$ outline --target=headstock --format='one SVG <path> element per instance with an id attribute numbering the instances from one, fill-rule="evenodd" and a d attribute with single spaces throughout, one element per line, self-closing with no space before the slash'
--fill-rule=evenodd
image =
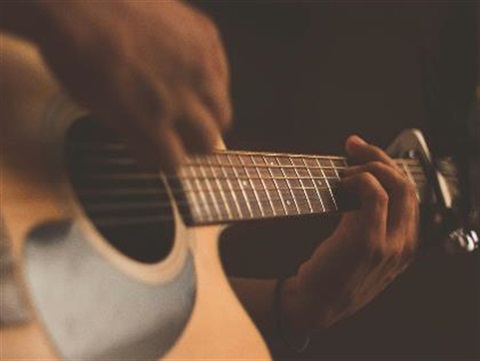
<path id="1" fill-rule="evenodd" d="M 434 239 L 444 238 L 446 250 L 461 250 L 470 252 L 478 248 L 479 242 L 478 205 L 473 201 L 475 196 L 471 189 L 472 182 L 469 178 L 470 173 L 459 167 L 457 162 L 452 158 L 434 159 L 421 132 L 416 129 L 407 129 L 399 135 L 387 150 L 392 157 L 401 158 L 417 159 L 422 165 L 428 184 L 428 189 L 422 203 L 422 212 L 424 216 L 422 222 L 423 227 L 428 229 L 430 237 Z"/>

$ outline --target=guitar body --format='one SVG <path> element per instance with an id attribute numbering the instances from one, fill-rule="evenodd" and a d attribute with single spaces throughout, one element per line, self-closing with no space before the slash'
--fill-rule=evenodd
<path id="1" fill-rule="evenodd" d="M 217 248 L 218 236 L 222 229 L 218 226 L 186 227 L 173 200 L 171 213 L 173 219 L 172 248 L 165 258 L 155 263 L 139 262 L 128 257 L 104 240 L 83 211 L 71 186 L 63 160 L 66 133 L 72 123 L 83 115 L 83 111 L 67 98 L 46 68 L 35 48 L 23 41 L 2 35 L 1 40 L 2 81 L 1 86 L 1 178 L 2 264 L 7 270 L 2 277 L 2 293 L 2 312 L 10 310 L 12 298 L 16 300 L 13 321 L 2 315 L 1 336 L 1 359 L 178 359 L 270 359 L 269 352 L 259 333 L 236 298 L 223 271 Z M 9 309 L 3 306 L 8 303 L 6 290 L 10 296 Z"/>

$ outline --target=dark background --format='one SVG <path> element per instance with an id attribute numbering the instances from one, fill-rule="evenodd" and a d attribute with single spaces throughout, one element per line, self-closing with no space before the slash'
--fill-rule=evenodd
<path id="1" fill-rule="evenodd" d="M 415 127 L 427 132 L 436 154 L 447 154 L 466 139 L 464 118 L 471 109 L 475 85 L 478 81 L 478 2 L 296 2 L 206 1 L 194 3 L 209 13 L 219 26 L 230 60 L 235 123 L 227 138 L 228 148 L 239 149 L 283 151 L 322 154 L 343 154 L 343 141 L 350 134 L 360 134 L 369 141 L 384 147 L 404 128 Z M 315 334 L 310 348 L 299 356 L 278 345 L 271 345 L 275 358 L 342 360 L 480 360 L 479 255 L 449 255 L 438 250 L 419 255 L 415 264 L 381 296 L 355 316 L 336 325 L 322 334 Z M 304 219 L 277 220 L 239 225 L 230 228 L 223 237 L 222 252 L 227 272 L 237 276 L 274 277 L 292 274 L 318 243 L 328 235 L 337 220 L 333 217 L 312 217 Z"/>

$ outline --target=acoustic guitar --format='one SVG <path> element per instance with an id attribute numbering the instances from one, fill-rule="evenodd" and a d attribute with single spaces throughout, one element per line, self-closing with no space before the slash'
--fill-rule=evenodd
<path id="1" fill-rule="evenodd" d="M 47 69 L 37 51 L 32 45 L 16 38 L 1 35 L 1 311 L 1 360 L 113 360 L 270 359 L 269 349 L 235 296 L 221 265 L 217 247 L 218 235 L 228 224 L 255 219 L 341 212 L 352 205 L 338 193 L 338 182 L 348 161 L 342 157 L 217 150 L 213 155 L 191 157 L 177 173 L 169 175 L 143 171 L 119 139 L 100 125 L 67 97 Z M 418 130 L 406 130 L 388 149 L 406 175 L 416 185 L 419 202 L 442 202 L 444 208 L 452 209 L 461 197 L 455 164 L 450 160 L 440 161 L 442 172 L 435 168 L 424 139 Z M 460 237 L 467 247 L 473 248 L 478 240 L 471 234 Z"/>

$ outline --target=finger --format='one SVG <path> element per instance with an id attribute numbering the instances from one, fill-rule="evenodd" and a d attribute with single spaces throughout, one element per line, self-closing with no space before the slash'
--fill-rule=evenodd
<path id="1" fill-rule="evenodd" d="M 396 164 L 394 160 L 390 157 L 381 149 L 375 146 L 369 144 L 362 139 L 358 136 L 354 135 L 349 137 L 346 142 L 346 148 L 347 154 L 351 157 L 354 162 L 361 164 L 374 161 L 379 161 L 384 163 L 399 171 L 401 170 Z"/>
<path id="2" fill-rule="evenodd" d="M 382 248 L 386 234 L 388 202 L 388 194 L 377 179 L 372 175 L 368 173 L 360 173 L 345 177 L 341 181 L 341 185 L 344 190 L 358 197 L 360 201 L 360 211 L 359 216 L 364 227 L 363 228 L 367 233 L 366 237 L 369 244 L 374 250 L 378 246 Z"/>
<path id="3" fill-rule="evenodd" d="M 125 140 L 132 154 L 137 160 L 141 168 L 152 171 L 156 171 L 160 170 L 168 172 L 176 170 L 184 161 L 185 157 L 185 150 L 176 133 L 166 126 L 161 126 L 146 133 L 142 128 L 133 126 L 132 122 L 123 122 L 122 126 L 118 128 L 121 134 Z"/>
<path id="4" fill-rule="evenodd" d="M 387 229 L 387 235 L 394 240 L 404 240 L 405 233 L 409 230 L 416 217 L 416 196 L 414 187 L 412 183 L 396 171 L 391 167 L 379 161 L 371 162 L 364 165 L 351 167 L 344 170 L 344 175 L 348 177 L 356 174 L 360 174 L 366 172 L 373 174 L 387 192 L 389 196 L 389 203 Z"/>
<path id="5" fill-rule="evenodd" d="M 208 153 L 215 149 L 221 137 L 220 132 L 212 114 L 206 106 L 197 98 L 194 95 L 190 94 L 184 97 L 184 105 L 182 114 L 175 122 L 175 129 L 179 135 L 188 151 L 191 153 Z"/>
<path id="6" fill-rule="evenodd" d="M 226 130 L 231 126 L 232 120 L 232 108 L 228 84 L 224 81 L 217 77 L 206 77 L 197 84 L 198 96 L 212 115 L 214 121 L 222 132 Z"/>
<path id="7" fill-rule="evenodd" d="M 154 149 L 155 153 L 154 156 L 158 163 L 160 168 L 168 172 L 174 172 L 180 165 L 184 163 L 186 156 L 186 152 L 184 147 L 176 132 L 169 127 L 165 126 L 160 128 L 159 128 L 155 138 Z"/>

